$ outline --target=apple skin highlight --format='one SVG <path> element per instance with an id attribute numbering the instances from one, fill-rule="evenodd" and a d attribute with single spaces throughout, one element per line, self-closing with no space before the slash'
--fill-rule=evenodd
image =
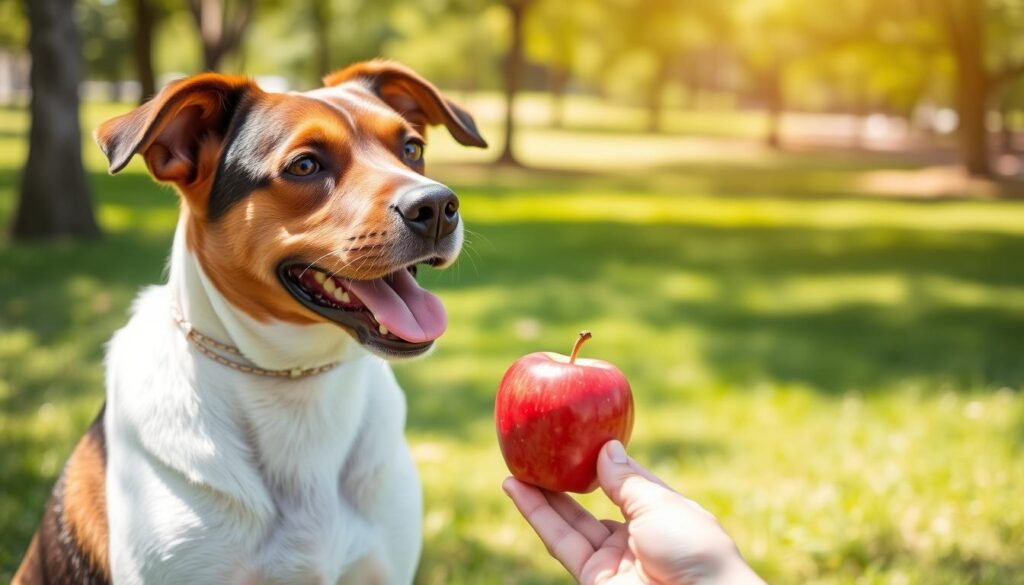
<path id="1" fill-rule="evenodd" d="M 495 414 L 499 446 L 510 472 L 519 480 L 551 491 L 585 493 L 596 488 L 596 463 L 600 448 L 612 438 L 627 444 L 634 422 L 634 405 L 629 384 L 622 372 L 603 360 L 573 359 L 584 338 L 581 334 L 572 358 L 555 353 L 539 352 L 529 354 L 516 361 L 508 370 L 501 381 L 496 399 Z"/>

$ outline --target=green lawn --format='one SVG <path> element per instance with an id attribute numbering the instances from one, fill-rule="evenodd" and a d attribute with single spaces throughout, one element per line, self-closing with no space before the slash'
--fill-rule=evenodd
<path id="1" fill-rule="evenodd" d="M 433 357 L 396 367 L 409 399 L 409 437 L 426 488 L 425 547 L 420 584 L 566 583 L 564 573 L 545 553 L 499 490 L 504 473 L 491 420 L 493 393 L 504 370 L 517 356 L 539 348 L 567 352 L 577 330 L 587 327 L 596 333 L 585 352 L 617 363 L 632 381 L 638 409 L 631 454 L 718 515 L 757 570 L 770 581 L 782 583 L 1024 583 L 1024 202 L 894 200 L 865 196 L 867 180 L 880 170 L 913 173 L 921 163 L 911 156 L 767 153 L 745 142 L 619 132 L 570 117 L 582 130 L 554 131 L 531 125 L 521 140 L 534 172 L 494 171 L 443 140 L 428 155 L 434 174 L 458 190 L 470 231 L 469 248 L 454 269 L 423 275 L 447 302 L 451 327 Z M 175 196 L 149 182 L 137 162 L 119 177 L 107 177 L 97 148 L 86 149 L 106 238 L 89 244 L 0 245 L 0 563 L 0 580 L 8 579 L 35 527 L 51 483 L 102 400 L 102 345 L 126 317 L 126 308 L 141 285 L 160 281 L 176 214 Z M 24 148 L 25 115 L 0 110 L 0 223 L 8 223 Z M 119 107 L 89 106 L 90 127 Z M 583 499 L 608 515 L 610 508 L 593 494 Z M 726 128 L 743 125 L 720 114 Z"/>

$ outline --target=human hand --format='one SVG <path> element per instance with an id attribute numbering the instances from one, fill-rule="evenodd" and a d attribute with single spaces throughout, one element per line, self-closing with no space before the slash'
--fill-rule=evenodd
<path id="1" fill-rule="evenodd" d="M 611 440 L 600 451 L 597 466 L 598 481 L 603 491 L 622 511 L 625 521 L 598 520 L 568 495 L 539 489 L 510 477 L 503 482 L 503 488 L 552 554 L 581 585 L 645 584 L 678 585 L 723 583 L 736 584 L 764 583 L 744 561 L 735 545 L 712 514 L 667 486 L 658 478 L 627 456 L 621 443 Z"/>

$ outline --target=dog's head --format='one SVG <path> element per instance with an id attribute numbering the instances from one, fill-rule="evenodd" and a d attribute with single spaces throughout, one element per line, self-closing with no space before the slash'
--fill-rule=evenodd
<path id="1" fill-rule="evenodd" d="M 326 77 L 322 88 L 303 93 L 266 93 L 246 78 L 207 73 L 171 84 L 152 100 L 130 113 L 103 123 L 95 135 L 115 174 L 138 152 L 155 179 L 174 185 L 183 199 L 187 245 L 219 292 L 238 309 L 261 321 L 277 320 L 299 324 L 336 323 L 369 349 L 386 355 L 409 356 L 425 352 L 446 327 L 446 315 L 439 300 L 415 282 L 418 264 L 446 267 L 456 260 L 464 237 L 457 196 L 447 187 L 423 176 L 426 126 L 443 124 L 457 141 L 467 146 L 486 147 L 471 116 L 417 74 L 394 62 L 375 61 L 357 64 Z"/>

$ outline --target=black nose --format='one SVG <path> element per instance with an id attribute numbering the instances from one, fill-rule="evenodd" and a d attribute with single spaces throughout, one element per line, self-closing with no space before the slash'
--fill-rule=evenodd
<path id="1" fill-rule="evenodd" d="M 430 185 L 411 190 L 403 195 L 394 207 L 410 230 L 419 235 L 430 240 L 437 241 L 450 234 L 456 229 L 459 219 L 458 211 L 459 203 L 457 196 L 448 188 L 442 185 Z"/>

